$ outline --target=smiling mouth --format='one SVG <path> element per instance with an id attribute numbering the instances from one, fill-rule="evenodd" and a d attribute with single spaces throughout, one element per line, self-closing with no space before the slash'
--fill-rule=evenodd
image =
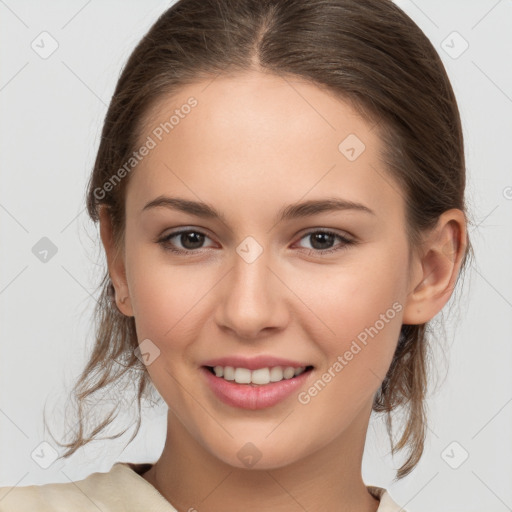
<path id="1" fill-rule="evenodd" d="M 259 383 L 247 382 L 248 381 L 241 382 L 237 382 L 234 377 L 234 375 L 227 379 L 224 376 L 218 375 L 215 372 L 214 367 L 210 366 L 203 366 L 203 368 L 207 369 L 211 374 L 218 378 L 234 384 L 244 385 L 257 387 L 258 386 L 266 386 L 274 384 L 287 380 L 293 380 L 302 375 L 311 371 L 315 367 L 308 365 L 299 372 L 291 376 L 286 377 L 282 374 L 277 376 L 278 380 L 270 380 L 263 382 Z"/>

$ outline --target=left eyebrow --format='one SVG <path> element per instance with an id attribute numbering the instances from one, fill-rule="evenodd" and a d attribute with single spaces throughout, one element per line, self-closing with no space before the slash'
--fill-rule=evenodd
<path id="1" fill-rule="evenodd" d="M 374 211 L 367 206 L 363 204 L 335 197 L 318 200 L 311 200 L 299 203 L 288 205 L 280 209 L 277 215 L 277 222 L 311 216 L 321 213 L 335 211 L 354 210 L 376 215 Z M 166 196 L 159 196 L 146 204 L 143 208 L 141 212 L 153 208 L 160 207 L 164 207 L 181 211 L 201 218 L 220 219 L 227 225 L 225 217 L 223 214 L 207 203 L 189 200 L 183 198 Z"/>
<path id="2" fill-rule="evenodd" d="M 277 218 L 278 222 L 295 218 L 311 216 L 321 213 L 333 211 L 354 210 L 376 215 L 375 212 L 365 205 L 363 204 L 335 197 L 318 200 L 311 200 L 300 203 L 288 205 L 280 210 Z"/>

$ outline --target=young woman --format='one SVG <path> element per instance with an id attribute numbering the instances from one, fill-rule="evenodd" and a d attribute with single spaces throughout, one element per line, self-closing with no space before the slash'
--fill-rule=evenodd
<path id="1" fill-rule="evenodd" d="M 97 339 L 93 354 L 75 389 L 81 404 L 125 379 L 138 384 L 138 405 L 154 386 L 168 406 L 167 440 L 159 460 L 142 464 L 117 462 L 108 473 L 95 473 L 78 482 L 2 489 L 0 510 L 202 511 L 206 512 L 271 511 L 386 512 L 402 510 L 385 489 L 364 483 L 360 472 L 370 413 L 406 410 L 404 429 L 392 452 L 407 449 L 408 457 L 396 476 L 401 479 L 417 465 L 424 448 L 428 342 L 427 325 L 449 300 L 471 250 L 467 232 L 463 136 L 456 102 L 448 77 L 434 48 L 414 22 L 389 0 L 180 0 L 161 16 L 133 52 L 122 73 L 108 109 L 87 196 L 88 213 L 99 225 L 107 262 L 98 309 Z M 80 407 L 79 428 L 64 457 L 95 438 L 113 419 L 109 415 L 86 434 L 84 409 Z"/>

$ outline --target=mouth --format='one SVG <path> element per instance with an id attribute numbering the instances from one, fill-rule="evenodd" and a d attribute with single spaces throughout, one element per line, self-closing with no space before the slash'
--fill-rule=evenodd
<path id="1" fill-rule="evenodd" d="M 203 366 L 207 371 L 217 378 L 226 381 L 238 384 L 254 387 L 268 386 L 286 380 L 293 380 L 313 370 L 315 366 L 309 365 L 308 366 L 296 368 L 290 367 L 269 367 L 251 371 L 245 368 Z"/>
<path id="2" fill-rule="evenodd" d="M 270 408 L 298 393 L 304 388 L 308 386 L 311 381 L 314 366 L 290 367 L 270 367 L 256 369 L 252 371 L 242 367 L 203 366 L 199 368 L 204 378 L 204 383 L 218 400 L 232 407 L 253 410 Z"/>

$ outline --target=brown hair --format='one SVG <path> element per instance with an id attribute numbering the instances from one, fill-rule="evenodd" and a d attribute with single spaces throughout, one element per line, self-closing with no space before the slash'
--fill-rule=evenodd
<path id="1" fill-rule="evenodd" d="M 464 197 L 465 171 L 463 136 L 457 103 L 443 64 L 428 38 L 402 10 L 388 0 L 180 0 L 160 16 L 132 53 L 120 76 L 106 115 L 97 156 L 87 189 L 87 210 L 92 220 L 97 223 L 99 205 L 106 205 L 110 213 L 117 247 L 123 247 L 125 195 L 129 175 L 111 187 L 104 186 L 132 155 L 151 107 L 166 95 L 172 94 L 186 84 L 213 77 L 218 74 L 258 69 L 284 76 L 299 77 L 326 89 L 352 105 L 364 119 L 376 125 L 384 147 L 382 160 L 391 177 L 398 183 L 406 205 L 406 225 L 410 248 L 417 248 L 423 232 L 435 226 L 440 215 L 448 209 L 457 208 L 467 214 Z M 72 390 L 78 404 L 78 428 L 69 444 L 58 443 L 69 449 L 60 457 L 67 457 L 94 439 L 114 420 L 116 408 L 88 433 L 84 431 L 87 415 L 83 410 L 98 390 L 118 388 L 124 377 L 135 384 L 138 422 L 130 443 L 140 429 L 140 400 L 149 396 L 152 387 L 148 372 L 134 352 L 138 346 L 134 318 L 124 316 L 115 306 L 113 286 L 107 268 L 99 286 L 101 290 L 95 310 L 96 338 L 91 357 Z M 429 368 L 429 344 L 427 340 L 427 325 L 403 325 L 391 366 L 374 398 L 373 411 L 386 412 L 387 428 L 393 452 L 409 447 L 408 459 L 398 470 L 396 479 L 403 477 L 415 467 L 423 453 L 426 424 L 425 401 Z M 406 412 L 405 427 L 397 444 L 393 445 L 391 415 L 398 407 Z M 461 267 L 461 271 L 472 248 L 468 239 Z"/>

